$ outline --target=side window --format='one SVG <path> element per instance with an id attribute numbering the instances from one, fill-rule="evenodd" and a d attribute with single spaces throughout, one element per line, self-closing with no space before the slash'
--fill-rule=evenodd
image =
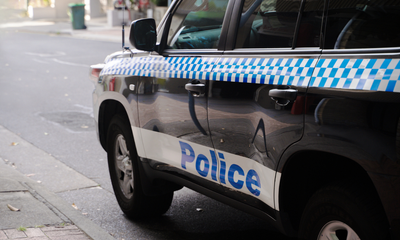
<path id="1" fill-rule="evenodd" d="M 296 47 L 320 47 L 320 40 L 321 26 L 323 17 L 324 1 L 322 0 L 306 0 L 305 3 L 303 11 L 302 10 L 301 18 L 297 35 Z"/>
<path id="2" fill-rule="evenodd" d="M 395 47 L 400 47 L 400 23 L 399 19 L 400 11 L 400 1 L 380 0 L 366 0 L 352 1 L 330 0 L 329 5 L 328 16 L 326 28 L 325 48 L 330 49 L 343 49 L 366 48 Z"/>
<path id="3" fill-rule="evenodd" d="M 236 41 L 236 48 L 248 48 L 252 47 L 261 48 L 287 48 L 292 47 L 292 44 L 301 1 L 297 0 L 245 0 Z"/>
<path id="4" fill-rule="evenodd" d="M 223 21 L 225 13 L 229 0 L 190 0 L 186 1 L 182 1 L 173 15 L 172 18 L 168 36 L 167 44 L 169 48 L 176 49 L 203 49 L 208 48 L 210 49 L 217 48 L 219 41 Z"/>
<path id="5" fill-rule="evenodd" d="M 293 44 L 293 40 L 295 33 L 296 25 L 301 2 L 300 0 L 246 0 L 244 4 L 236 43 L 236 48 L 291 48 Z M 298 31 L 298 37 L 296 43 L 296 47 L 319 47 L 321 24 L 323 13 L 323 0 L 306 0 Z"/>

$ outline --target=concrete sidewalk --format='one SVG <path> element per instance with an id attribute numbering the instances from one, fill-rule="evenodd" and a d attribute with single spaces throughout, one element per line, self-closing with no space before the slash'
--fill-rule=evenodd
<path id="1" fill-rule="evenodd" d="M 22 15 L 20 11 L 15 10 L 13 16 L 15 17 L 9 17 L 9 19 L 0 23 L 0 30 L 6 31 L 9 30 L 24 32 L 38 33 L 63 36 L 79 38 L 85 39 L 105 41 L 121 43 L 122 41 L 122 26 L 113 27 L 107 26 L 107 17 L 96 18 L 89 20 L 85 20 L 86 29 L 72 29 L 72 24 L 69 19 L 54 19 L 32 20 L 29 18 Z M 125 43 L 129 44 L 129 35 L 130 25 L 125 26 Z M 128 24 L 129 20 L 126 21 Z"/>
<path id="2" fill-rule="evenodd" d="M 63 240 L 84 240 L 88 239 L 101 240 L 110 240 L 114 239 L 111 235 L 87 218 L 79 211 L 42 185 L 21 173 L 8 164 L 5 160 L 0 157 L 0 240 L 9 239 L 21 239 L 42 240 L 46 239 Z M 16 10 L 14 15 L 11 14 L 9 21 L 0 21 L 0 31 L 10 31 L 31 32 L 41 34 L 47 34 L 95 40 L 115 42 L 122 42 L 122 34 L 121 27 L 111 27 L 107 26 L 106 18 L 102 18 L 85 21 L 87 29 L 83 30 L 73 30 L 72 25 L 69 19 L 45 20 L 37 20 L 33 21 L 26 17 L 22 17 L 15 15 L 20 13 Z M 128 44 L 129 26 L 125 28 L 125 40 Z"/>
<path id="3" fill-rule="evenodd" d="M 53 239 L 62 240 L 72 240 L 101 239 L 110 240 L 114 238 L 101 228 L 83 215 L 62 199 L 39 184 L 11 167 L 0 157 L 0 240 L 7 239 L 18 239 L 23 238 L 35 240 Z"/>
<path id="4" fill-rule="evenodd" d="M 22 231 L 17 229 L 0 230 L 0 240 L 11 239 L 15 239 L 46 240 L 50 239 L 53 240 L 85 240 L 91 239 L 86 235 L 74 225 L 67 225 L 69 226 L 57 227 L 45 227 L 27 228 Z"/>

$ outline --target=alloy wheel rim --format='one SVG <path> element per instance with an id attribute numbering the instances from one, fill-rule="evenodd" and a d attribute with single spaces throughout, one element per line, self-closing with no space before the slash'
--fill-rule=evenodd
<path id="1" fill-rule="evenodd" d="M 134 183 L 133 174 L 132 161 L 130 157 L 129 151 L 127 147 L 125 139 L 123 135 L 119 134 L 116 138 L 115 145 L 115 168 L 117 175 L 118 183 L 121 190 L 124 195 L 129 200 L 133 195 Z"/>
<path id="2" fill-rule="evenodd" d="M 357 234 L 351 227 L 344 223 L 340 221 L 331 221 L 324 225 L 324 226 L 321 230 L 318 236 L 318 240 L 360 240 L 359 236 Z"/>

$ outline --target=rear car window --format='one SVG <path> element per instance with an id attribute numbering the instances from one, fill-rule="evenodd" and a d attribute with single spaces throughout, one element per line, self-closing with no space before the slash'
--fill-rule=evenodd
<path id="1" fill-rule="evenodd" d="M 301 1 L 293 0 L 246 0 L 243 5 L 238 33 L 236 41 L 236 48 L 288 48 L 292 47 L 296 24 Z"/>
<path id="2" fill-rule="evenodd" d="M 380 0 L 356 1 L 330 0 L 328 14 L 326 29 L 325 45 L 324 48 L 331 49 L 344 49 L 367 48 L 394 47 L 400 46 L 400 1 L 392 0 L 388 0 L 384 1 Z"/>
<path id="3" fill-rule="evenodd" d="M 296 34 L 296 24 L 299 18 L 301 20 L 297 30 L 298 36 L 296 43 L 296 47 L 318 47 L 320 42 L 321 22 L 323 14 L 323 9 L 324 5 L 322 0 L 307 0 L 302 13 L 299 17 L 299 13 L 301 1 L 295 0 L 246 0 L 243 5 L 240 24 L 236 42 L 236 48 L 289 48 L 293 47 L 294 37 Z"/>

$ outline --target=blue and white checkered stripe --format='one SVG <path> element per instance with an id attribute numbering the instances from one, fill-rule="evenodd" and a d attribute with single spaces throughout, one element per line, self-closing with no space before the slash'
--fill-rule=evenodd
<path id="1" fill-rule="evenodd" d="M 313 70 L 317 62 L 317 59 L 287 58 L 221 58 L 214 69 L 210 80 L 233 82 L 282 85 L 302 86 L 306 87 L 308 84 L 313 72 Z"/>
<path id="2" fill-rule="evenodd" d="M 169 78 L 181 78 L 205 80 L 209 80 L 210 73 L 218 58 L 183 57 L 138 57 L 134 58 L 130 58 L 116 59 L 108 62 L 103 70 L 102 69 L 101 75 L 126 75 L 150 77 Z"/>
<path id="3" fill-rule="evenodd" d="M 285 58 L 212 58 L 190 57 L 139 57 L 135 58 L 130 58 L 114 59 L 108 62 L 100 75 L 126 75 L 167 78 L 180 78 L 206 80 L 249 83 L 283 85 L 311 87 L 368 90 L 377 91 L 400 92 L 400 59 L 323 59 Z"/>
<path id="4" fill-rule="evenodd" d="M 317 62 L 316 59 L 273 58 L 211 58 L 189 57 L 141 57 L 143 58 L 121 59 L 116 59 L 107 63 L 100 75 L 128 75 L 167 78 L 180 78 L 221 81 L 234 82 L 251 83 L 285 85 L 307 86 L 312 75 L 313 70 Z"/>
<path id="5" fill-rule="evenodd" d="M 310 83 L 310 87 L 332 88 L 365 90 L 394 92 L 400 92 L 400 59 L 320 59 L 315 69 Z"/>

